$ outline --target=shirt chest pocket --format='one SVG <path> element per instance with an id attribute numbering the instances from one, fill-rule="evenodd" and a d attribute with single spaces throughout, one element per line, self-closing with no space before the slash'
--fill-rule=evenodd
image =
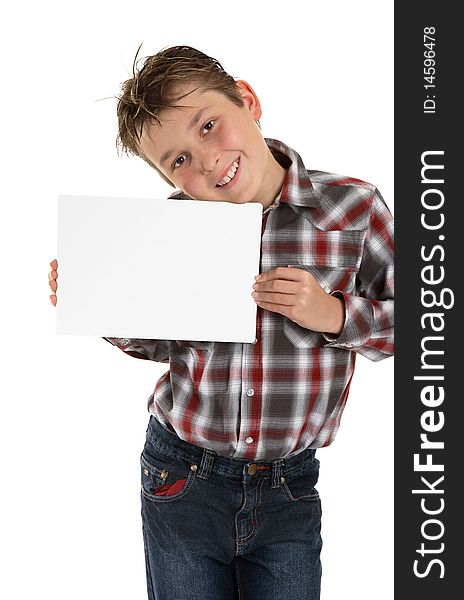
<path id="1" fill-rule="evenodd" d="M 339 231 L 317 232 L 317 238 L 314 244 L 309 243 L 309 250 L 300 254 L 296 260 L 288 261 L 285 266 L 302 269 L 310 273 L 327 294 L 338 291 L 356 295 L 356 289 L 357 275 L 362 256 L 362 247 L 364 236 L 364 231 L 352 230 L 354 231 Z M 283 328 L 284 335 L 292 345 L 298 348 L 321 347 L 325 345 L 327 341 L 321 332 L 313 331 L 302 327 L 287 317 L 283 317 L 284 321 Z"/>
<path id="2" fill-rule="evenodd" d="M 304 270 L 310 273 L 324 290 L 325 292 L 329 294 L 335 291 L 344 291 L 348 293 L 354 293 L 356 290 L 356 282 L 357 268 L 352 266 L 346 267 L 319 266 L 297 263 L 287 264 L 287 266 Z"/>

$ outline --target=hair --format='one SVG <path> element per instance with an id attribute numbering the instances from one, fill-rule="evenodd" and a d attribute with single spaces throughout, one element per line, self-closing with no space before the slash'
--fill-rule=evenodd
<path id="1" fill-rule="evenodd" d="M 140 141 L 144 126 L 148 124 L 161 125 L 160 114 L 163 110 L 175 107 L 180 108 L 179 101 L 191 92 L 184 93 L 186 86 L 193 83 L 203 90 L 214 90 L 223 94 L 239 107 L 244 105 L 233 77 L 227 73 L 217 60 L 189 46 L 175 46 L 163 49 L 154 55 L 136 60 L 141 47 L 140 45 L 133 61 L 133 77 L 121 83 L 121 92 L 117 99 L 118 134 L 116 140 L 117 150 L 127 155 L 131 154 L 143 158 L 171 186 L 176 187 L 140 150 Z"/>

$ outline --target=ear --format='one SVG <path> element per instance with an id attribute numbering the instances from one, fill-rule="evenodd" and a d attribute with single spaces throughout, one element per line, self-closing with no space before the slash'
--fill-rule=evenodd
<path id="1" fill-rule="evenodd" d="M 236 86 L 238 91 L 241 96 L 245 106 L 250 111 L 251 115 L 255 121 L 260 119 L 262 114 L 261 106 L 258 98 L 256 94 L 252 88 L 247 82 L 242 80 L 236 81 Z"/>

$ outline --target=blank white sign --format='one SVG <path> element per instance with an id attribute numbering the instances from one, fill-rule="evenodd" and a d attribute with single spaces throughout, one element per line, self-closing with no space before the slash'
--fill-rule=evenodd
<path id="1" fill-rule="evenodd" d="M 263 206 L 258 203 L 240 204 L 187 200 L 79 196 L 63 195 L 58 198 L 58 250 L 57 333 L 110 337 L 209 341 L 254 342 L 256 337 L 256 321 L 257 307 L 251 295 L 255 275 L 259 273 L 262 216 Z"/>

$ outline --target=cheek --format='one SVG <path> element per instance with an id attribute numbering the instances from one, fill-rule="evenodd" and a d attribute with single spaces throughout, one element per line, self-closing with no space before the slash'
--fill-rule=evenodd
<path id="1" fill-rule="evenodd" d="M 248 164 L 254 168 L 261 168 L 262 163 L 266 161 L 267 147 L 259 130 L 254 130 L 249 123 L 247 128 L 239 126 L 235 127 L 225 133 L 224 141 L 220 147 L 232 150 L 237 150 L 244 153 Z"/>
<path id="2" fill-rule="evenodd" d="M 240 150 L 247 138 L 246 132 L 242 130 L 241 123 L 236 122 L 234 127 L 228 127 L 227 129 L 223 129 L 219 137 L 219 146 L 224 149 L 236 150 Z"/>
<path id="3" fill-rule="evenodd" d="M 204 185 L 204 176 L 195 172 L 195 171 L 189 169 L 182 173 L 182 176 L 178 177 L 175 185 L 183 190 L 189 195 L 194 196 L 196 191 L 201 190 Z"/>

